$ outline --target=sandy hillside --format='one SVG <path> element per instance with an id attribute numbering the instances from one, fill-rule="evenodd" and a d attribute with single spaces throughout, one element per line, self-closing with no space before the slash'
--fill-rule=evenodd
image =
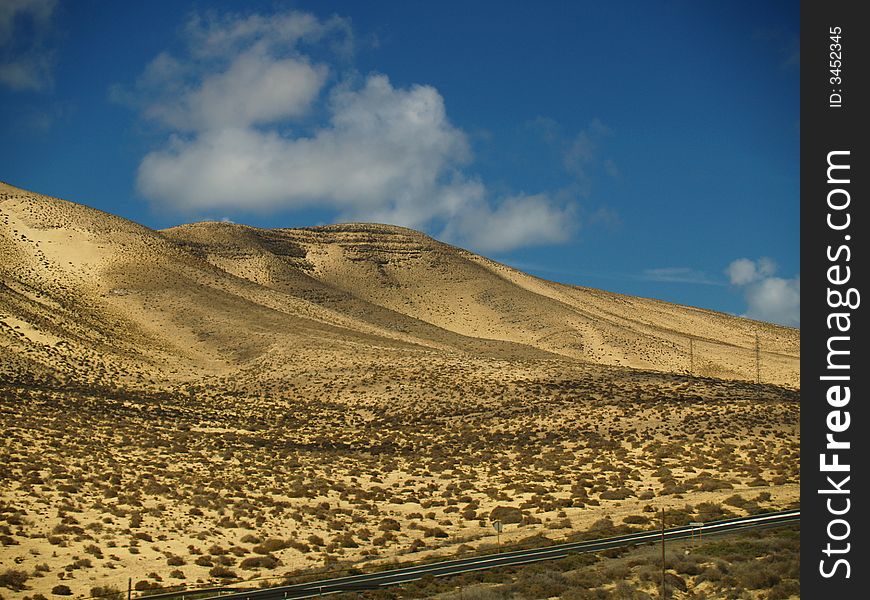
<path id="1" fill-rule="evenodd" d="M 675 524 L 799 505 L 799 331 L 689 307 L 545 281 L 404 228 L 369 224 L 266 230 L 226 223 L 196 223 L 158 232 L 86 206 L 0 184 L 0 591 L 4 599 L 87 598 L 106 586 L 122 590 L 131 577 L 138 592 L 170 586 L 207 586 L 241 580 L 277 583 L 292 573 L 491 550 L 491 517 L 505 518 L 504 542 L 555 540 L 584 532 L 653 527 L 655 510 L 666 506 Z M 760 341 L 761 383 L 756 383 L 755 335 Z"/>
<path id="2" fill-rule="evenodd" d="M 670 372 L 689 372 L 692 339 L 695 375 L 755 380 L 755 335 L 760 339 L 761 381 L 798 386 L 799 331 L 704 310 L 544 281 L 407 229 L 386 225 L 348 224 L 313 228 L 266 230 L 226 223 L 196 223 L 158 232 L 78 204 L 35 194 L 3 184 L 0 190 L 0 268 L 4 293 L 0 297 L 0 340 L 9 360 L 38 370 L 38 365 L 56 365 L 59 353 L 73 361 L 93 352 L 124 365 L 133 378 L 143 361 L 182 378 L 198 372 L 224 373 L 268 354 L 276 345 L 367 344 L 406 345 L 495 356 L 556 355 L 593 363 Z"/>

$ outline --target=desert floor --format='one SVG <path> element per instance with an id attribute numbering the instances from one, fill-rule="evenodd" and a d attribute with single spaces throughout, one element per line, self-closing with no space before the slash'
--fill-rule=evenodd
<path id="1" fill-rule="evenodd" d="M 281 576 L 298 570 L 420 558 L 490 548 L 496 541 L 489 519 L 498 514 L 506 523 L 503 545 L 541 533 L 554 540 L 593 527 L 605 534 L 610 526 L 657 527 L 657 511 L 666 508 L 670 525 L 799 504 L 799 392 L 777 387 L 551 361 L 486 361 L 432 354 L 430 362 L 396 354 L 372 364 L 350 361 L 296 368 L 295 377 L 211 379 L 160 389 L 54 389 L 36 382 L 3 384 L 0 397 L 2 503 L 0 507 L 0 571 L 21 570 L 29 576 L 20 590 L 3 589 L 3 597 L 50 596 L 54 586 L 67 585 L 75 596 L 86 598 L 97 585 L 126 589 L 128 577 L 140 588 Z"/>
<path id="2" fill-rule="evenodd" d="M 138 591 L 248 579 L 275 582 L 292 573 L 490 550 L 496 542 L 490 519 L 504 521 L 503 545 L 543 535 L 554 541 L 591 529 L 601 536 L 620 527 L 653 528 L 663 507 L 670 525 L 794 506 L 799 502 L 799 330 L 697 308 L 544 281 L 407 228 L 363 223 L 269 230 L 228 223 L 198 223 L 157 231 L 92 208 L 0 183 L 0 582 L 2 600 L 95 594 L 98 588 L 125 589 L 130 578 Z"/>

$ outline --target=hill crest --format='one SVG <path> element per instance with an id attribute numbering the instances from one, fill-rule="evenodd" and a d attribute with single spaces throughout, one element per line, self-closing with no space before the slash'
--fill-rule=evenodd
<path id="1" fill-rule="evenodd" d="M 762 381 L 795 387 L 799 385 L 799 331 L 702 309 L 546 281 L 407 228 L 383 224 L 349 223 L 300 228 L 263 229 L 234 223 L 199 222 L 156 231 L 96 209 L 0 184 L 0 249 L 4 287 L 0 302 L 0 351 L 22 368 L 51 371 L 58 363 L 82 361 L 97 354 L 139 376 L 151 368 L 183 379 L 202 372 L 225 373 L 259 368 L 279 355 L 321 353 L 406 352 L 466 354 L 501 360 L 567 360 L 596 365 L 749 380 L 756 378 L 755 339 L 760 338 Z"/>

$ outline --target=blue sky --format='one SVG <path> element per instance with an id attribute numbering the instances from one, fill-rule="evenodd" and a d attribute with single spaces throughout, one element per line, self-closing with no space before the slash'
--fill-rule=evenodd
<path id="1" fill-rule="evenodd" d="M 799 8 L 797 2 L 341 2 L 142 2 L 7 0 L 0 13 L 0 180 L 83 203 L 159 228 L 202 219 L 226 219 L 265 227 L 294 227 L 349 220 L 370 220 L 411 226 L 545 278 L 799 325 Z"/>

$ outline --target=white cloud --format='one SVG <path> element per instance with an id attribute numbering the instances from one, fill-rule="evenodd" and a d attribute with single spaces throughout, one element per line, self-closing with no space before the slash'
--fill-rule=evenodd
<path id="1" fill-rule="evenodd" d="M 345 81 L 324 92 L 331 69 L 299 52 L 299 44 L 351 35 L 343 20 L 322 22 L 307 14 L 289 13 L 270 19 L 259 16 L 193 18 L 187 28 L 189 48 L 181 59 L 163 52 L 148 65 L 132 93 L 116 87 L 111 96 L 139 107 L 144 116 L 171 129 L 165 145 L 146 154 L 139 167 L 136 184 L 142 194 L 161 208 L 192 212 L 318 208 L 334 211 L 340 219 L 377 221 L 437 230 L 447 240 L 485 250 L 505 250 L 524 245 L 564 242 L 574 229 L 575 213 L 569 202 L 558 202 L 544 194 L 518 194 L 495 201 L 480 180 L 463 172 L 473 158 L 466 134 L 449 121 L 442 96 L 432 86 L 395 87 L 384 74 L 372 74 L 357 82 Z M 321 116 L 318 127 L 305 118 L 312 113 Z"/>
<path id="2" fill-rule="evenodd" d="M 306 112 L 324 84 L 328 70 L 324 65 L 312 66 L 305 61 L 293 58 L 279 59 L 253 51 L 239 55 L 223 72 L 206 77 L 197 86 L 171 101 L 167 99 L 156 102 L 146 108 L 146 114 L 179 130 L 202 131 L 272 122 L 279 119 L 301 115 Z"/>
<path id="3" fill-rule="evenodd" d="M 268 18 L 261 15 L 238 16 L 194 15 L 185 26 L 186 55 L 178 58 L 167 52 L 160 53 L 146 67 L 132 91 L 115 85 L 111 90 L 110 97 L 141 109 L 145 116 L 179 131 L 204 131 L 270 123 L 305 114 L 325 84 L 329 71 L 326 64 L 312 64 L 309 58 L 299 52 L 298 45 L 304 40 L 313 42 L 329 36 L 341 38 L 340 44 L 353 43 L 349 27 L 345 21 L 336 17 L 323 22 L 310 14 L 291 11 Z"/>
<path id="4" fill-rule="evenodd" d="M 748 287 L 745 292 L 748 308 L 746 314 L 750 318 L 793 326 L 800 326 L 800 276 L 793 279 L 785 279 L 777 277 L 766 278 Z"/>
<path id="5" fill-rule="evenodd" d="M 189 140 L 176 135 L 168 147 L 147 155 L 139 168 L 139 187 L 147 197 L 168 203 L 179 203 L 186 208 L 238 207 L 263 209 L 329 205 L 352 214 L 375 210 L 382 214 L 403 213 L 405 224 L 418 225 L 432 217 L 439 208 L 420 205 L 412 215 L 407 206 L 438 194 L 441 174 L 468 159 L 469 151 L 464 134 L 448 123 L 440 95 L 431 87 L 419 86 L 406 90 L 395 90 L 385 76 L 371 76 L 361 90 L 343 90 L 334 94 L 331 102 L 332 116 L 328 125 L 311 137 L 286 137 L 276 132 L 247 127 L 205 129 Z"/>
<path id="6" fill-rule="evenodd" d="M 725 285 L 721 282 L 713 280 L 704 272 L 690 267 L 664 267 L 660 268 L 644 269 L 642 278 L 651 281 L 675 283 L 687 283 L 709 285 Z"/>
<path id="7" fill-rule="evenodd" d="M 462 218 L 449 223 L 443 234 L 447 239 L 457 239 L 468 243 L 478 249 L 495 252 L 509 250 L 515 247 L 562 243 L 568 240 L 576 228 L 575 209 L 571 206 L 561 208 L 545 195 L 539 194 L 530 196 L 519 196 L 506 199 L 497 207 L 492 208 L 485 204 L 474 205 Z"/>
<path id="8" fill-rule="evenodd" d="M 294 11 L 270 15 L 252 14 L 246 16 L 211 12 L 204 14 L 194 14 L 185 26 L 185 36 L 191 53 L 196 59 L 232 56 L 247 48 L 255 47 L 268 52 L 293 50 L 301 43 L 317 42 L 330 35 L 337 34 L 339 41 L 334 47 L 345 53 L 352 52 L 353 37 L 350 22 L 336 15 L 324 21 L 309 13 Z"/>
<path id="9" fill-rule="evenodd" d="M 761 258 L 756 261 L 745 258 L 734 260 L 726 269 L 731 283 L 741 289 L 747 303 L 747 310 L 744 316 L 759 320 L 773 322 L 796 327 L 800 326 L 800 276 L 790 279 L 773 276 L 778 268 L 770 258 Z"/>
<path id="10" fill-rule="evenodd" d="M 744 285 L 751 282 L 756 279 L 756 270 L 754 261 L 745 258 L 735 260 L 726 268 L 726 272 L 730 280 L 733 285 Z"/>
<path id="11" fill-rule="evenodd" d="M 737 259 L 730 264 L 726 271 L 732 284 L 740 286 L 754 282 L 771 275 L 776 271 L 776 263 L 767 257 L 762 257 L 757 262 L 746 258 Z"/>
<path id="12" fill-rule="evenodd" d="M 4 0 L 0 5 L 0 84 L 16 91 L 36 91 L 48 88 L 52 86 L 53 54 L 45 45 L 45 38 L 50 26 L 57 0 Z"/>

